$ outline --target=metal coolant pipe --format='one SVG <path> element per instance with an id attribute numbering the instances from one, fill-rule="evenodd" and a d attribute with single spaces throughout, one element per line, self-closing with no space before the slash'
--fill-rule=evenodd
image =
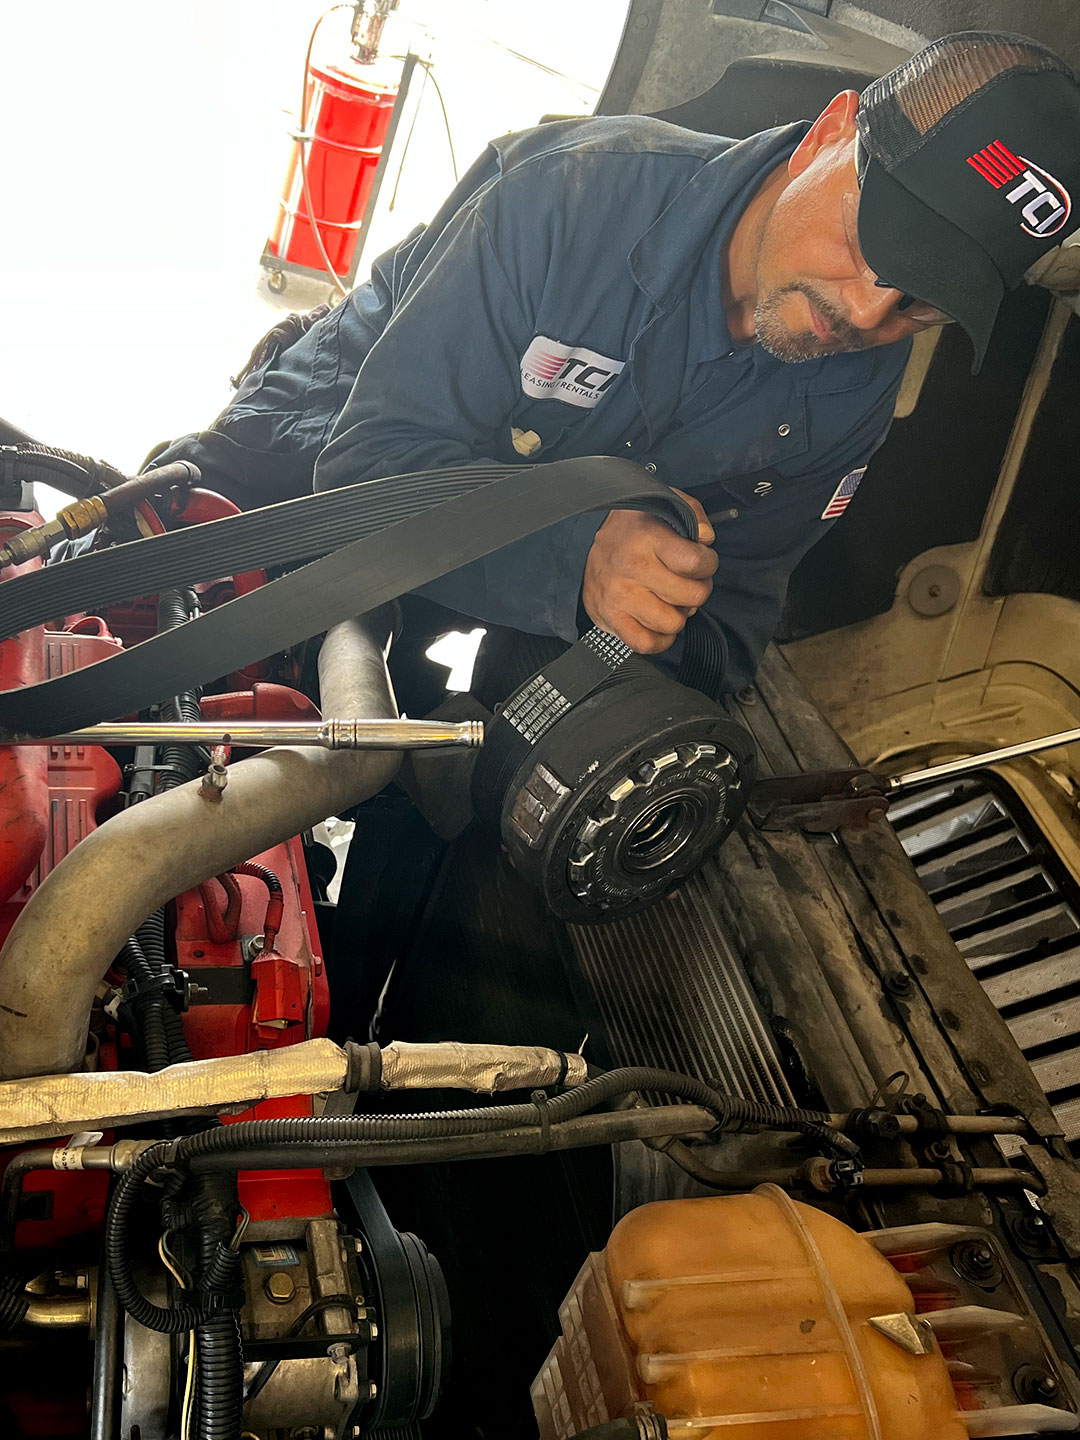
<path id="1" fill-rule="evenodd" d="M 381 790 L 392 778 L 402 757 L 393 751 L 335 751 L 278 747 L 230 766 L 221 799 L 207 799 L 199 779 L 150 798 L 116 815 L 81 841 L 41 885 L 22 910 L 0 954 L 0 1079 L 73 1071 L 83 1065 L 90 1010 L 98 983 L 126 940 L 146 917 L 177 895 Z M 337 626 L 326 635 L 318 663 L 323 712 L 344 718 L 386 718 L 397 714 L 383 650 L 390 626 L 386 610 Z"/>

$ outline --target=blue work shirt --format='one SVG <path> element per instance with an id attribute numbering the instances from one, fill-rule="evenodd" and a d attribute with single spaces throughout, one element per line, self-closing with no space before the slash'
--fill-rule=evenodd
<path id="1" fill-rule="evenodd" d="M 269 503 L 314 484 L 318 489 L 480 459 L 522 464 L 522 435 L 540 438 L 530 462 L 603 454 L 627 457 L 697 497 L 716 523 L 719 565 L 707 609 L 720 625 L 728 654 L 722 689 L 747 685 L 777 623 L 791 569 L 827 528 L 869 460 L 887 432 L 909 350 L 907 343 L 792 365 L 731 341 L 722 302 L 723 246 L 751 196 L 807 133 L 806 124 L 789 125 L 739 142 L 693 132 L 647 117 L 614 117 L 556 122 L 494 141 L 431 221 L 374 263 L 372 277 L 246 383 L 210 431 L 176 443 L 157 462 L 184 457 L 204 467 L 205 478 L 245 504 Z M 586 558 L 604 514 L 595 512 L 547 529 L 452 573 L 420 592 L 480 620 L 571 640 L 579 633 L 579 601 Z"/>

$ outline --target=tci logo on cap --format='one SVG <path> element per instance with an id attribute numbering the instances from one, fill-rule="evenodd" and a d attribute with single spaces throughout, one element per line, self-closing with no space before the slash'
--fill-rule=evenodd
<path id="1" fill-rule="evenodd" d="M 998 190 L 1016 179 L 1020 182 L 1006 192 L 1006 198 L 1011 205 L 1022 204 L 1022 230 L 1036 238 L 1044 238 L 1057 232 L 1067 222 L 1071 209 L 1071 198 L 1063 185 L 1047 172 L 1022 157 L 1017 157 L 998 139 L 966 159 L 967 163 Z"/>

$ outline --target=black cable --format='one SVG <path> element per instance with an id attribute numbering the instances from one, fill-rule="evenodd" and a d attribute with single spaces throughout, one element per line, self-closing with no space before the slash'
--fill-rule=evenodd
<path id="1" fill-rule="evenodd" d="M 243 1393 L 243 1365 L 239 1313 L 243 1287 L 240 1254 L 229 1242 L 235 1234 L 235 1219 L 238 1208 L 235 1177 L 205 1176 L 199 1178 L 198 1192 L 193 1205 L 192 1226 L 197 1230 L 199 1246 L 198 1280 L 204 1302 L 222 1301 L 222 1308 L 211 1308 L 195 1328 L 196 1375 L 193 1404 L 194 1440 L 238 1440 L 242 1429 Z"/>
<path id="2" fill-rule="evenodd" d="M 322 1297 L 308 1305 L 294 1321 L 282 1338 L 287 1339 L 295 1338 L 301 1334 L 309 1320 L 328 1309 L 339 1309 L 344 1308 L 355 1314 L 355 1301 L 351 1295 L 340 1294 Z M 247 1387 L 244 1396 L 245 1405 L 254 1399 L 265 1387 L 284 1357 L 278 1357 L 265 1361 L 256 1373 Z"/>
<path id="3" fill-rule="evenodd" d="M 127 1016 L 140 1054 L 139 1058 L 147 1071 L 156 1072 L 166 1068 L 171 1062 L 169 1042 L 165 1027 L 164 1011 L 169 1008 L 158 985 L 159 972 L 151 966 L 137 935 L 130 938 L 121 949 L 117 962 L 126 970 L 134 991 L 125 1002 Z"/>

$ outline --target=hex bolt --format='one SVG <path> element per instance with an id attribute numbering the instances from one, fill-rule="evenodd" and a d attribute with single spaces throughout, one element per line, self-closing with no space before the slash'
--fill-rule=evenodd
<path id="1" fill-rule="evenodd" d="M 911 994 L 913 986 L 911 977 L 903 971 L 894 971 L 886 977 L 886 985 L 890 992 L 899 997 L 905 997 Z"/>
<path id="2" fill-rule="evenodd" d="M 1059 1386 L 1054 1376 L 1039 1365 L 1027 1364 L 1021 1366 L 1013 1375 L 1013 1388 L 1022 1402 L 1037 1404 L 1053 1404 L 1059 1393 Z"/>
<path id="3" fill-rule="evenodd" d="M 1013 1233 L 1019 1244 L 1027 1250 L 1044 1253 L 1051 1248 L 1051 1239 L 1045 1219 L 1039 1214 L 1025 1214 L 1018 1217 L 1012 1224 Z"/>
<path id="4" fill-rule="evenodd" d="M 950 1250 L 950 1260 L 959 1275 L 986 1289 L 992 1289 L 1002 1282 L 1002 1272 L 992 1247 L 985 1241 L 972 1239 L 958 1242 Z"/>
<path id="5" fill-rule="evenodd" d="M 264 1283 L 264 1290 L 268 1298 L 274 1303 L 283 1305 L 291 1302 L 295 1294 L 295 1283 L 292 1277 L 285 1271 L 274 1271 L 266 1279 Z"/>

